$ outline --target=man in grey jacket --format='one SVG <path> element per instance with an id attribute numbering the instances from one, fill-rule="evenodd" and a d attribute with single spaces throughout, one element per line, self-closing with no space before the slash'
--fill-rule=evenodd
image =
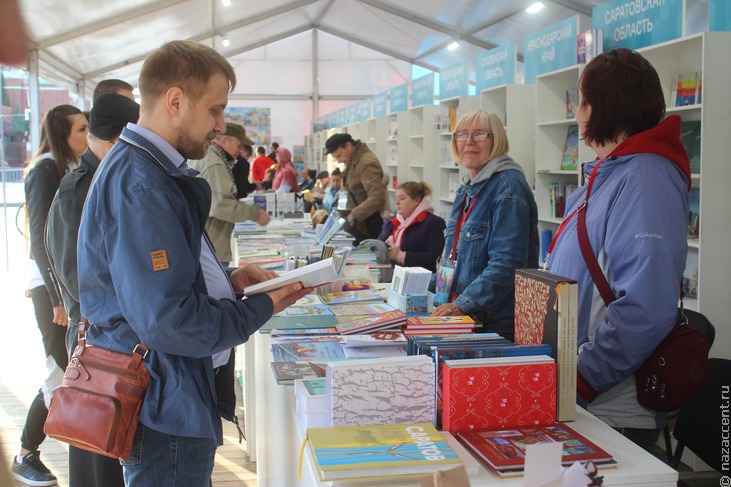
<path id="1" fill-rule="evenodd" d="M 262 226 L 269 224 L 269 217 L 267 213 L 256 205 L 250 205 L 237 199 L 237 190 L 233 175 L 229 167 L 241 150 L 243 145 L 253 145 L 253 141 L 247 137 L 245 130 L 242 126 L 231 123 L 226 123 L 226 132 L 217 136 L 208 149 L 207 155 L 201 160 L 188 160 L 188 166 L 200 172 L 199 176 L 209 183 L 212 193 L 211 209 L 206 224 L 206 229 L 218 257 L 224 265 L 230 265 L 233 258 L 230 241 L 235 222 L 253 221 Z"/>

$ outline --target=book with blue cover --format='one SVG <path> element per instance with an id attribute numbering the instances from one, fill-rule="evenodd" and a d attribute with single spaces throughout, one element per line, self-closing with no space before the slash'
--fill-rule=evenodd
<path id="1" fill-rule="evenodd" d="M 312 341 L 298 342 L 292 341 L 278 344 L 272 344 L 271 348 L 274 361 L 278 362 L 287 361 L 304 361 L 321 363 L 346 359 L 341 343 L 338 341 Z"/>

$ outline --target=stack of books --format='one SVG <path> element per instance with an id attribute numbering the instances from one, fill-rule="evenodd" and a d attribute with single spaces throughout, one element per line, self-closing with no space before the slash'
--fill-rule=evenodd
<path id="1" fill-rule="evenodd" d="M 307 433 L 307 446 L 320 481 L 351 481 L 358 480 L 369 483 L 378 481 L 415 479 L 439 471 L 462 465 L 462 461 L 457 453 L 431 423 L 393 424 L 323 428 L 308 428 Z"/>
<path id="2" fill-rule="evenodd" d="M 347 304 L 356 303 L 360 304 L 383 303 L 385 299 L 383 292 L 375 289 L 366 289 L 364 290 L 347 291 L 341 292 L 336 292 L 321 294 L 319 296 L 323 303 L 328 305 Z"/>
<path id="3" fill-rule="evenodd" d="M 392 277 L 391 288 L 398 293 L 404 295 L 417 295 L 426 294 L 428 289 L 429 283 L 432 273 L 427 269 L 420 267 L 407 267 L 395 266 Z"/>
<path id="4" fill-rule="evenodd" d="M 462 334 L 473 333 L 475 326 L 475 321 L 469 316 L 409 316 L 406 321 L 406 324 L 403 330 L 406 336 L 421 335 L 448 334 Z"/>
<path id="5" fill-rule="evenodd" d="M 500 477 L 513 477 L 523 475 L 526 445 L 551 442 L 563 442 L 562 464 L 568 466 L 577 461 L 583 462 L 591 461 L 600 468 L 613 468 L 616 462 L 612 459 L 611 455 L 563 423 L 552 425 L 518 428 L 503 430 L 471 431 L 460 432 L 456 434 L 461 443 L 490 469 Z"/>

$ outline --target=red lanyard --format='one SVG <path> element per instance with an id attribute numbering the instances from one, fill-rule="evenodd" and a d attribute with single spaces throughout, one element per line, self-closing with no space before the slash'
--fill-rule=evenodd
<path id="1" fill-rule="evenodd" d="M 596 165 L 592 171 L 589 180 L 584 201 L 570 214 L 564 218 L 548 248 L 545 260 L 545 267 L 547 268 L 551 253 L 557 241 L 564 230 L 568 222 L 580 211 L 585 210 L 590 194 L 594 181 L 596 172 L 604 160 L 600 160 Z"/>
<path id="2" fill-rule="evenodd" d="M 450 256 L 450 260 L 456 260 L 457 252 L 457 248 L 459 237 L 464 221 L 468 218 L 471 211 L 477 200 L 479 194 L 485 186 L 483 185 L 478 191 L 472 199 L 473 200 L 465 212 L 464 209 L 465 201 L 463 201 L 460 210 L 455 229 L 452 250 Z"/>

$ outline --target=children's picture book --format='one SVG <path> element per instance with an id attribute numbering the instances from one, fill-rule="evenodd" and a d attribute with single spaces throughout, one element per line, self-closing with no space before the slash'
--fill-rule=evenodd
<path id="1" fill-rule="evenodd" d="M 435 416 L 434 389 L 435 380 L 433 363 L 428 356 L 402 356 L 381 358 L 359 359 L 328 363 L 326 375 L 327 392 L 326 405 L 326 414 L 329 420 L 329 425 L 336 426 L 434 421 Z"/>
<path id="2" fill-rule="evenodd" d="M 356 303 L 380 303 L 384 302 L 384 295 L 380 290 L 372 289 L 368 289 L 364 290 L 350 291 L 320 294 L 319 297 L 322 301 L 324 303 L 328 305 L 345 304 Z"/>
<path id="3" fill-rule="evenodd" d="M 346 335 L 342 336 L 343 346 L 347 348 L 370 347 L 380 347 L 401 346 L 405 347 L 407 343 L 406 337 L 402 333 L 388 332 L 378 332 L 371 334 L 360 334 Z"/>
<path id="4" fill-rule="evenodd" d="M 698 71 L 682 73 L 673 75 L 671 81 L 671 101 L 670 106 L 682 106 L 693 105 L 700 102 L 701 72 Z"/>
<path id="5" fill-rule="evenodd" d="M 313 379 L 325 376 L 325 369 L 315 364 L 304 361 L 287 361 L 283 362 L 272 362 L 271 365 L 277 383 L 281 385 L 292 385 L 296 379 L 301 379 L 308 378 Z"/>
<path id="6" fill-rule="evenodd" d="M 393 310 L 392 310 L 373 315 L 367 316 L 342 323 L 336 324 L 336 329 L 343 335 L 353 335 L 370 333 L 387 329 L 399 328 L 406 323 L 406 316 L 404 312 L 400 310 Z"/>
<path id="7" fill-rule="evenodd" d="M 287 336 L 294 335 L 321 335 L 338 334 L 336 327 L 327 327 L 325 328 L 305 328 L 283 329 L 273 329 L 269 331 L 270 335 L 273 337 L 283 335 Z"/>
<path id="8" fill-rule="evenodd" d="M 570 421 L 575 419 L 576 377 L 578 321 L 578 285 L 576 281 L 541 270 L 531 269 L 517 269 L 515 275 L 515 343 L 525 345 L 545 343 L 551 345 L 551 355 L 557 362 L 557 421 Z"/>
<path id="9" fill-rule="evenodd" d="M 514 470 L 522 470 L 525 460 L 525 450 L 528 444 L 555 442 L 563 442 L 562 463 L 566 467 L 577 461 L 591 461 L 597 464 L 613 462 L 611 455 L 583 436 L 564 424 L 550 425 L 500 430 L 476 431 L 463 431 L 456 434 L 457 438 L 472 452 L 490 468 L 497 471 Z"/>
<path id="10" fill-rule="evenodd" d="M 271 345 L 273 360 L 277 362 L 306 361 L 313 361 L 319 363 L 346 359 L 342 348 L 342 344 L 338 341 L 297 342 L 291 341 Z"/>
<path id="11" fill-rule="evenodd" d="M 430 422 L 399 424 L 382 424 L 359 426 L 347 426 L 307 429 L 308 448 L 314 463 L 314 469 L 318 474 L 321 481 L 341 481 L 349 479 L 382 479 L 413 478 L 431 474 L 437 470 L 449 468 L 463 464 L 460 457 Z"/>
<path id="12" fill-rule="evenodd" d="M 391 306 L 384 303 L 371 303 L 369 304 L 344 304 L 330 305 L 329 307 L 334 316 L 352 316 L 380 314 L 396 310 Z"/>
<path id="13" fill-rule="evenodd" d="M 504 357 L 477 359 L 445 360 L 442 372 L 443 401 L 442 416 L 442 428 L 454 434 L 459 431 L 498 429 L 503 429 L 523 426 L 551 424 L 555 423 L 556 409 L 556 365 L 554 359 L 544 355 L 531 356 Z"/>
<path id="14" fill-rule="evenodd" d="M 700 205 L 700 189 L 696 187 L 690 188 L 689 212 L 688 235 L 688 239 L 698 239 L 700 234 L 700 215 L 699 211 Z"/>
<path id="15" fill-rule="evenodd" d="M 578 124 L 572 124 L 568 126 L 561 166 L 561 170 L 577 170 L 578 153 L 579 133 Z"/>
<path id="16" fill-rule="evenodd" d="M 332 315 L 332 313 L 327 306 L 323 304 L 315 305 L 304 305 L 300 306 L 296 304 L 286 308 L 274 316 L 313 316 Z"/>
<path id="17" fill-rule="evenodd" d="M 681 124 L 681 131 L 680 138 L 687 152 L 690 162 L 691 172 L 696 174 L 700 172 L 701 150 L 701 121 L 683 121 Z"/>

